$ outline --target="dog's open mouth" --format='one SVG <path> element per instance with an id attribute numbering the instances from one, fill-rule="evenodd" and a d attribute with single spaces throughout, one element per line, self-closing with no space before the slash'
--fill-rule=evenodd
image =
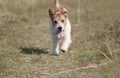
<path id="1" fill-rule="evenodd" d="M 61 39 L 63 36 L 63 30 L 60 31 L 59 29 L 56 34 L 58 39 Z"/>

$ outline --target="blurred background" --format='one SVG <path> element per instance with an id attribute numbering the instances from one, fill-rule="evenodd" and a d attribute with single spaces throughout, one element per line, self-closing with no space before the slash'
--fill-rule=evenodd
<path id="1" fill-rule="evenodd" d="M 49 20 L 48 9 L 52 9 L 54 6 L 54 0 L 0 0 L 0 78 L 56 78 L 97 78 L 118 78 L 120 77 L 119 73 L 120 73 L 119 69 L 120 67 L 119 62 L 120 64 L 120 1 L 118 0 L 60 0 L 60 2 L 61 6 L 66 8 L 68 10 L 69 16 L 70 21 L 72 26 L 72 38 L 73 42 L 68 53 L 60 53 L 60 55 L 56 57 L 52 55 L 52 44 L 50 35 L 49 30 Z M 86 69 L 82 70 L 82 68 L 83 67 Z"/>

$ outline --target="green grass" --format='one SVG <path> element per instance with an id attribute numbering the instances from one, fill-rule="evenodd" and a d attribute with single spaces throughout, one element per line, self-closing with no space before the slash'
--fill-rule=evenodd
<path id="1" fill-rule="evenodd" d="M 52 53 L 52 44 L 49 29 L 49 25 L 48 10 L 49 8 L 53 8 L 53 1 L 41 0 L 42 1 L 36 0 L 23 0 L 25 1 L 17 0 L 12 0 L 12 2 L 8 0 L 1 0 L 0 3 L 0 78 L 118 78 L 120 77 L 119 73 L 120 73 L 119 69 L 120 69 L 120 33 L 120 13 L 119 9 L 120 1 L 118 0 L 109 0 L 103 1 L 105 0 L 80 0 L 80 4 L 78 0 L 74 1 L 74 0 L 71 1 L 67 0 L 60 0 L 60 3 L 67 8 L 69 12 L 69 16 L 72 26 L 72 38 L 73 42 L 68 53 L 62 53 L 61 51 L 59 56 L 53 56 Z M 88 67 L 92 65 L 96 67 Z M 103 63 L 107 63 L 107 66 L 106 64 L 104 65 Z"/>

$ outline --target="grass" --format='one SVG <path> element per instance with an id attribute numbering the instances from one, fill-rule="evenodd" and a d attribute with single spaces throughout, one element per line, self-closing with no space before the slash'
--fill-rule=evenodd
<path id="1" fill-rule="evenodd" d="M 64 0 L 66 1 L 62 0 L 59 2 L 68 9 L 71 23 L 72 25 L 72 38 L 73 42 L 68 53 L 63 53 L 61 52 L 59 56 L 53 56 L 52 53 L 52 49 L 51 51 L 52 45 L 49 30 L 48 10 L 49 8 L 53 8 L 53 1 L 41 0 L 42 1 L 36 0 L 23 0 L 25 1 L 17 0 L 12 0 L 12 3 L 8 0 L 0 0 L 0 78 L 97 78 L 118 78 L 120 77 L 119 73 L 120 63 L 120 21 L 119 7 L 120 1 L 118 0 L 105 0 L 107 1 L 101 0 L 79 0 L 73 1 Z M 106 64 L 104 66 L 104 63 L 108 63 Z"/>

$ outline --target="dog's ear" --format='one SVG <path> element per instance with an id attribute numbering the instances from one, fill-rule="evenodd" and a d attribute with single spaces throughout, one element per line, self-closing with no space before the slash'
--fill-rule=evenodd
<path id="1" fill-rule="evenodd" d="M 49 10 L 49 16 L 52 17 L 53 16 L 53 12 L 50 8 Z"/>
<path id="2" fill-rule="evenodd" d="M 62 8 L 62 13 L 66 16 L 64 17 L 68 17 L 68 12 L 66 8 Z"/>

